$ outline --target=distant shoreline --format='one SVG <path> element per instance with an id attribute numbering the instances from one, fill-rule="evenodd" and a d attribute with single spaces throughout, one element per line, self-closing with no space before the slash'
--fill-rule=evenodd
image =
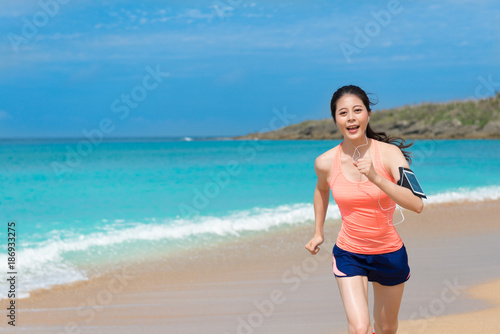
<path id="1" fill-rule="evenodd" d="M 253 141 L 258 140 L 267 141 L 271 141 L 316 140 L 326 141 L 330 140 L 334 141 L 343 139 L 341 138 L 270 138 L 262 136 L 253 137 L 249 135 L 245 136 L 229 137 L 220 137 L 206 138 L 200 139 L 192 136 L 193 140 L 186 140 L 166 138 L 145 138 L 141 137 L 121 138 L 109 138 L 105 139 L 100 143 L 149 143 L 172 142 L 182 143 L 183 142 L 195 142 L 218 141 Z M 86 140 L 86 138 L 0 138 L 0 144 L 29 144 L 34 143 L 46 144 L 55 143 L 65 144 L 76 143 Z M 417 140 L 500 140 L 500 133 L 498 137 L 487 137 L 483 138 L 479 137 L 449 138 L 434 137 L 430 138 L 417 138 L 404 136 L 404 139 L 408 141 Z M 390 132 L 388 134 L 393 135 Z"/>
<path id="2" fill-rule="evenodd" d="M 228 140 L 232 140 L 233 137 L 215 136 L 174 136 L 172 137 L 105 137 L 99 142 L 170 142 L 176 142 L 199 141 L 206 141 L 215 140 L 219 141 Z M 36 142 L 62 143 L 69 142 L 90 141 L 89 138 L 83 137 L 40 137 L 36 138 L 0 138 L 0 143 L 8 143 L 19 142 L 23 143 Z"/>
<path id="3" fill-rule="evenodd" d="M 391 136 L 412 140 L 421 139 L 500 139 L 500 92 L 494 96 L 486 99 L 455 101 L 444 103 L 424 103 L 416 105 L 373 111 L 370 123 L 374 131 L 386 133 Z M 94 143 L 111 142 L 179 142 L 202 141 L 263 140 L 333 140 L 342 139 L 342 136 L 331 118 L 319 120 L 309 120 L 287 126 L 267 132 L 257 132 L 235 136 L 173 136 L 151 137 L 135 136 L 119 137 L 103 137 L 99 139 Z M 23 142 L 71 142 L 88 141 L 93 143 L 97 138 L 75 137 L 48 137 L 46 138 L 0 138 L 0 143 Z"/>

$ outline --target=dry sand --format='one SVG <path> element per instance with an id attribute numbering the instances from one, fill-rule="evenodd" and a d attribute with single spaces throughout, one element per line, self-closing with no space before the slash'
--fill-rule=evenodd
<path id="1" fill-rule="evenodd" d="M 111 273 L 72 285 L 65 285 L 35 292 L 29 298 L 18 300 L 17 325 L 15 329 L 8 326 L 5 316 L 0 327 L 0 332 L 47 333 L 202 333 L 206 334 L 261 333 L 346 333 L 346 320 L 337 286 L 331 271 L 331 252 L 339 227 L 338 222 L 328 221 L 325 230 L 326 240 L 317 256 L 312 256 L 303 248 L 314 232 L 314 225 L 283 228 L 228 242 L 206 249 L 193 249 L 177 255 L 126 267 L 116 268 Z M 409 254 L 412 277 L 406 284 L 400 315 L 400 333 L 500 333 L 500 223 L 500 201 L 427 206 L 421 215 L 405 211 L 406 221 L 397 227 Z M 1 309 L 5 310 L 7 304 L 4 299 L 0 304 Z"/>

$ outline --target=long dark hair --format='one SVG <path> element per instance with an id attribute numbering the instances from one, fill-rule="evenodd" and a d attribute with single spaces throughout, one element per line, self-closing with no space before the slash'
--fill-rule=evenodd
<path id="1" fill-rule="evenodd" d="M 336 108 L 337 102 L 342 96 L 347 95 L 355 95 L 362 101 L 368 112 L 371 112 L 371 106 L 376 104 L 370 101 L 365 91 L 359 87 L 354 85 L 348 85 L 340 88 L 333 94 L 330 105 L 331 109 L 331 113 L 334 121 L 336 124 Z M 395 145 L 399 147 L 408 163 L 411 164 L 411 153 L 404 149 L 408 148 L 413 145 L 413 141 L 407 145 L 405 140 L 399 137 L 392 137 L 388 135 L 384 132 L 376 132 L 371 128 L 369 122 L 366 129 L 366 136 L 373 139 Z"/>

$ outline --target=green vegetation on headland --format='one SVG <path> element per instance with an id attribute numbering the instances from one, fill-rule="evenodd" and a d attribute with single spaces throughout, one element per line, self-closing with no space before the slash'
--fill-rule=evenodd
<path id="1" fill-rule="evenodd" d="M 500 92 L 493 97 L 475 100 L 455 101 L 443 103 L 423 103 L 416 105 L 381 110 L 372 112 L 370 123 L 373 130 L 379 132 L 386 132 L 388 135 L 402 137 L 406 139 L 481 138 L 500 138 Z M 332 120 L 332 118 L 321 120 L 310 120 L 284 127 L 277 130 L 268 132 L 252 133 L 244 136 L 234 137 L 233 139 L 339 139 L 343 137 Z"/>

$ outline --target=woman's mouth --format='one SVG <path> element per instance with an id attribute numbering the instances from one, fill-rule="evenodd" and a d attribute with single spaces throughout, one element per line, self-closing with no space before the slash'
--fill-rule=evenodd
<path id="1" fill-rule="evenodd" d="M 355 125 L 357 126 L 351 126 L 347 127 L 347 129 L 349 133 L 357 133 L 355 132 L 359 129 L 359 125 Z"/>

